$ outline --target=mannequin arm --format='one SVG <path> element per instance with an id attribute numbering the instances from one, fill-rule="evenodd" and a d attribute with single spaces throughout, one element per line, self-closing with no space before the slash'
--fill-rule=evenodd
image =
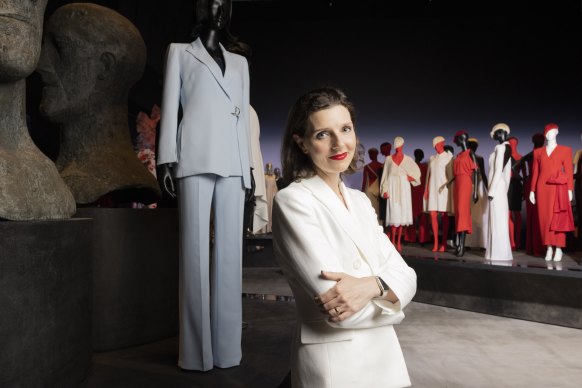
<path id="1" fill-rule="evenodd" d="M 472 151 L 470 151 L 470 155 L 476 168 L 473 172 L 472 176 L 473 184 L 473 196 L 472 194 L 473 201 L 475 204 L 478 200 L 478 185 L 477 187 L 478 181 L 478 177 L 479 169 L 477 161 L 475 155 Z"/>
<path id="2" fill-rule="evenodd" d="M 176 198 L 176 192 L 174 182 L 172 176 L 171 170 L 171 166 L 168 162 L 164 164 L 160 164 L 157 168 L 157 172 L 158 182 L 163 192 L 167 194 L 172 198 Z"/>
<path id="3" fill-rule="evenodd" d="M 531 203 L 535 205 L 536 203 L 535 194 L 532 190 L 529 194 L 529 199 Z"/>

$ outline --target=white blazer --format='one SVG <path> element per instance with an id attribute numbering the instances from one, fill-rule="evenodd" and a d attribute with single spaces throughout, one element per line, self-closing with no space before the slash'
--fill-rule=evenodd
<path id="1" fill-rule="evenodd" d="M 245 187 L 251 188 L 250 169 L 250 126 L 249 103 L 249 81 L 248 64 L 244 57 L 228 52 L 221 46 L 226 66 L 224 75 L 199 38 L 190 44 L 170 44 L 167 54 L 157 164 L 174 164 L 174 173 L 177 178 L 200 174 L 211 173 L 226 177 L 231 176 L 242 176 Z M 181 120 L 178 124 L 178 112 L 181 104 L 183 114 Z"/>
<path id="2" fill-rule="evenodd" d="M 283 269 L 296 299 L 298 315 L 298 326 L 292 353 L 292 381 L 294 387 L 334 388 L 349 387 L 399 387 L 411 385 L 400 346 L 392 325 L 401 322 L 404 317 L 402 310 L 411 300 L 416 291 L 416 274 L 405 262 L 378 225 L 373 207 L 365 194 L 345 187 L 342 182 L 341 190 L 347 204 L 347 209 L 324 181 L 316 176 L 290 185 L 276 195 L 273 207 L 273 239 L 276 258 Z M 339 323 L 329 322 L 314 303 L 314 296 L 323 293 L 332 287 L 336 282 L 321 279 L 319 275 L 321 270 L 347 273 L 357 277 L 380 275 L 400 299 L 394 304 L 385 300 L 372 300 L 359 312 Z"/>

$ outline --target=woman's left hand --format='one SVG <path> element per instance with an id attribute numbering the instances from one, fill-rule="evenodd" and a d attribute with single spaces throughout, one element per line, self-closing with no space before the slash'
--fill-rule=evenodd
<path id="1" fill-rule="evenodd" d="M 342 272 L 330 272 L 322 271 L 320 277 L 327 280 L 337 281 L 336 285 L 324 293 L 315 297 L 316 303 L 320 305 L 321 312 L 330 317 L 329 320 L 333 322 L 338 322 L 344 320 L 360 310 L 373 298 L 379 295 L 379 289 L 376 280 L 373 276 L 358 278 Z"/>

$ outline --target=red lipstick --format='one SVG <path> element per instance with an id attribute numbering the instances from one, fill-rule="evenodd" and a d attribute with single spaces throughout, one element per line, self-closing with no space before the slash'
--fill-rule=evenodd
<path id="1" fill-rule="evenodd" d="M 348 156 L 348 152 L 344 152 L 344 153 L 334 155 L 330 157 L 331 159 L 336 160 L 343 160 Z"/>

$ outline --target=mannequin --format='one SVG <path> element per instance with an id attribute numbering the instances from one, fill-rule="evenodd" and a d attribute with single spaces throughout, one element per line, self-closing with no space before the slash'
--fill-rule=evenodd
<path id="1" fill-rule="evenodd" d="M 254 199 L 254 207 L 252 210 L 252 224 L 251 233 L 257 233 L 270 222 L 267 200 L 267 193 L 265 179 L 265 175 L 263 169 L 263 161 L 260 144 L 260 124 L 256 111 L 250 105 L 250 127 L 252 171 L 253 178 L 255 182 Z"/>
<path id="2" fill-rule="evenodd" d="M 387 200 L 380 195 L 379 202 L 379 220 L 382 225 L 385 225 L 386 219 Z M 380 145 L 380 152 L 384 158 L 384 162 L 390 155 L 392 148 L 392 144 L 388 142 L 385 142 Z M 383 173 L 383 169 L 384 165 L 382 162 L 382 166 L 379 172 L 379 177 L 381 177 Z"/>
<path id="3" fill-rule="evenodd" d="M 582 234 L 579 229 L 582 228 L 582 149 L 576 152 L 573 163 L 574 167 L 575 189 L 575 198 L 577 218 L 577 227 L 575 233 L 576 236 L 579 241 L 582 239 Z M 582 141 L 582 134 L 581 139 Z"/>
<path id="4" fill-rule="evenodd" d="M 417 242 L 421 244 L 421 246 L 430 239 L 429 234 L 430 227 L 428 214 L 424 213 L 424 200 L 423 200 L 425 189 L 427 171 L 428 167 L 427 163 L 423 163 L 424 153 L 421 149 L 414 149 L 414 159 L 421 173 L 420 181 L 420 185 L 411 187 L 412 206 L 413 220 L 413 224 L 407 227 L 405 231 L 405 241 L 413 243 Z"/>
<path id="5" fill-rule="evenodd" d="M 507 139 L 510 129 L 508 125 L 504 123 L 499 123 L 494 126 L 490 133 L 491 138 L 499 143 L 495 148 L 489 159 L 489 168 L 491 180 L 488 190 L 488 198 L 490 203 L 489 212 L 488 235 L 485 258 L 489 260 L 513 260 L 509 234 L 509 227 L 508 218 L 509 211 L 507 194 L 511 175 L 511 148 Z"/>
<path id="6" fill-rule="evenodd" d="M 552 123 L 546 125 L 544 132 L 546 140 L 546 146 L 535 150 L 530 193 L 529 198 L 532 204 L 538 203 L 538 211 L 540 228 L 543 244 L 547 247 L 545 261 L 558 261 L 562 259 L 563 253 L 561 248 L 565 246 L 566 240 L 565 233 L 574 230 L 574 224 L 571 205 L 573 184 L 572 151 L 570 147 L 559 145 L 556 140 L 560 130 L 556 124 Z"/>
<path id="7" fill-rule="evenodd" d="M 394 141 L 395 150 L 394 154 L 386 158 L 384 165 L 380 188 L 383 198 L 387 199 L 387 203 L 386 214 L 387 214 L 386 225 L 391 227 L 391 241 L 396 241 L 397 250 L 401 252 L 402 227 L 412 224 L 411 184 L 415 186 L 420 185 L 420 170 L 413 159 L 403 153 L 404 139 L 401 137 L 396 137 Z"/>
<path id="8" fill-rule="evenodd" d="M 377 217 L 379 214 L 379 201 L 380 193 L 379 186 L 381 174 L 382 164 L 377 160 L 378 156 L 378 150 L 375 148 L 369 148 L 368 153 L 371 162 L 364 166 L 363 174 L 362 191 L 366 194 L 375 210 Z"/>
<path id="9" fill-rule="evenodd" d="M 526 199 L 526 253 L 535 256 L 541 256 L 545 255 L 545 250 L 542 241 L 538 214 L 537 205 Z M 543 133 L 537 133 L 532 136 L 532 141 L 534 145 L 534 149 L 514 164 L 513 169 L 514 173 L 517 171 L 522 170 L 524 174 L 524 193 L 529 193 L 531 190 L 531 180 L 533 168 L 533 158 L 535 150 L 544 146 L 545 141 L 545 137 Z"/>
<path id="10" fill-rule="evenodd" d="M 478 199 L 477 192 L 477 163 L 474 154 L 467 147 L 468 134 L 464 131 L 458 131 L 454 137 L 454 143 L 461 148 L 461 152 L 455 157 L 453 165 L 454 179 L 455 180 L 453 196 L 454 200 L 455 218 L 457 238 L 457 243 L 456 256 L 463 256 L 465 249 L 465 240 L 466 234 L 472 234 L 472 226 L 470 205 L 471 197 L 476 204 Z"/>
<path id="11" fill-rule="evenodd" d="M 231 15 L 231 0 L 197 1 L 197 3 L 197 37 L 191 44 L 170 44 L 167 55 L 158 158 L 158 177 L 163 190 L 169 195 L 175 198 L 177 183 L 180 218 L 180 346 L 178 365 L 184 369 L 205 371 L 217 367 L 226 368 L 239 365 L 241 360 L 242 308 L 241 298 L 242 284 L 241 275 L 244 198 L 246 189 L 251 189 L 250 153 L 249 88 L 248 62 L 244 57 L 226 51 L 221 42 L 229 36 L 227 28 Z M 210 266 L 209 222 L 211 205 L 214 213 L 213 265 Z M 181 105 L 183 112 L 182 122 L 178 123 L 178 112 Z"/>
<path id="12" fill-rule="evenodd" d="M 155 178 L 139 160 L 133 148 L 128 122 L 128 95 L 131 88 L 142 76 L 146 61 L 146 49 L 144 41 L 136 27 L 122 15 L 108 8 L 95 4 L 72 3 L 61 7 L 54 12 L 47 22 L 41 57 L 37 70 L 43 78 L 44 87 L 40 110 L 50 121 L 60 124 L 60 149 L 56 164 L 61 176 L 72 192 L 78 204 L 110 203 L 114 206 L 121 203 L 139 202 L 150 205 L 162 196 L 159 186 Z"/>
<path id="13" fill-rule="evenodd" d="M 75 202 L 72 194 L 59 175 L 54 163 L 39 150 L 30 138 L 26 121 L 26 77 L 33 73 L 38 63 L 41 48 L 44 14 L 47 0 L 32 1 L 6 0 L 0 3 L 0 12 L 4 13 L 0 20 L 0 178 L 0 219 L 17 220 L 65 219 L 71 217 L 76 211 Z"/>
<path id="14" fill-rule="evenodd" d="M 485 249 L 488 236 L 489 201 L 487 197 L 488 181 L 487 175 L 485 169 L 485 165 L 484 158 L 476 153 L 479 146 L 479 141 L 475 138 L 469 138 L 467 142 L 467 146 L 473 153 L 477 162 L 478 172 L 477 187 L 478 199 L 476 203 L 471 202 L 471 208 L 472 226 L 473 230 L 472 234 L 466 236 L 465 247 L 471 247 Z"/>
<path id="15" fill-rule="evenodd" d="M 265 167 L 265 174 L 264 176 L 266 188 L 266 200 L 268 208 L 268 222 L 266 226 L 262 229 L 261 229 L 260 233 L 271 233 L 272 219 L 272 210 L 273 200 L 278 191 L 277 184 L 277 178 L 274 172 L 273 168 L 272 163 L 268 162 Z"/>
<path id="16" fill-rule="evenodd" d="M 518 169 L 512 168 L 511 176 L 508 193 L 509 215 L 509 229 L 510 241 L 512 249 L 519 249 L 521 241 L 521 229 L 522 225 L 521 220 L 522 219 L 521 214 L 522 202 L 524 197 L 523 186 L 523 176 L 525 176 L 525 165 L 522 164 Z M 507 140 L 511 148 L 511 161 L 513 167 L 522 158 L 517 149 L 518 141 L 517 137 L 509 137 Z"/>
<path id="17" fill-rule="evenodd" d="M 446 186 L 446 182 L 452 179 L 452 163 L 453 155 L 444 151 L 445 141 L 443 136 L 438 136 L 433 139 L 433 146 L 437 154 L 431 156 L 427 170 L 424 197 L 426 204 L 425 210 L 430 213 L 434 243 L 432 252 L 444 252 L 449 228 L 449 221 L 448 212 L 452 211 L 450 200 L 449 191 Z M 439 246 L 438 221 L 438 214 L 441 214 L 442 230 L 442 241 Z M 443 190 L 438 190 L 443 186 Z"/>

